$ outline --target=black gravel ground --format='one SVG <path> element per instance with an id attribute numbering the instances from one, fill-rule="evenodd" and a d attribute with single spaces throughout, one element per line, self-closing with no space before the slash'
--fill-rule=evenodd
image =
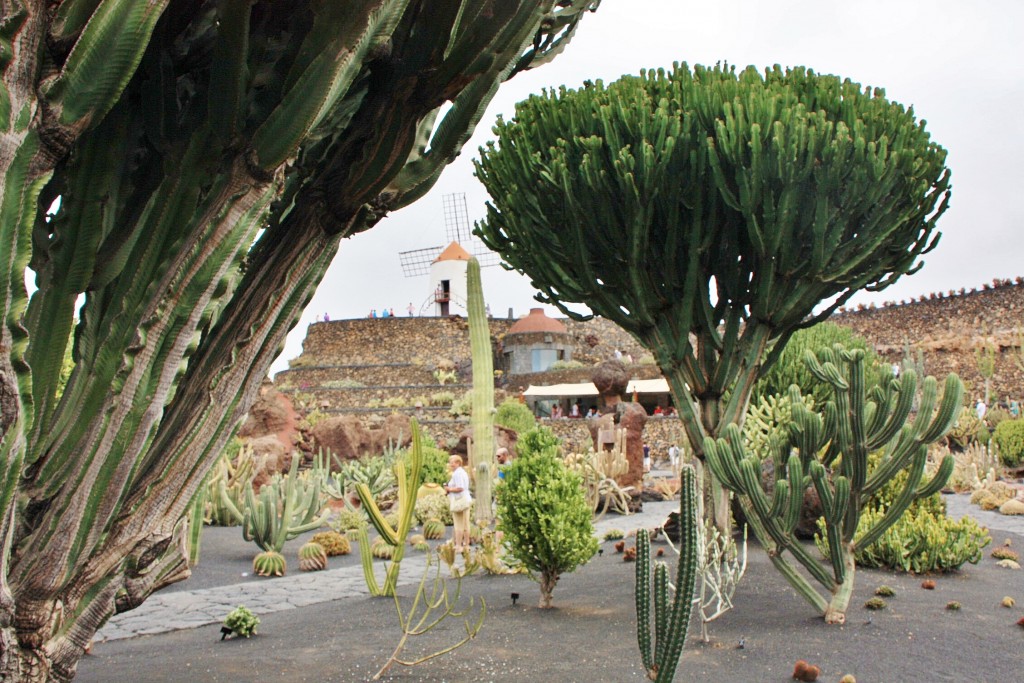
<path id="1" fill-rule="evenodd" d="M 922 577 L 859 569 L 846 626 L 827 626 L 777 573 L 759 547 L 751 543 L 747 574 L 738 590 L 735 609 L 711 625 L 711 643 L 699 643 L 699 626 L 693 624 L 676 681 L 789 682 L 795 660 L 804 659 L 822 668 L 819 680 L 835 683 L 846 673 L 861 683 L 1024 681 L 1024 629 L 1016 623 L 1024 616 L 1024 573 L 999 567 L 990 556 L 958 573 L 935 576 L 936 590 L 921 589 Z M 525 577 L 475 576 L 463 581 L 463 596 L 487 600 L 486 622 L 478 637 L 457 651 L 412 668 L 396 667 L 383 679 L 394 681 L 496 682 L 549 681 L 586 682 L 645 680 L 637 649 L 633 600 L 633 563 L 625 563 L 606 542 L 604 554 L 576 572 L 563 577 L 555 593 L 555 610 L 537 609 L 538 587 Z M 77 681 L 232 682 L 366 681 L 382 666 L 401 637 L 392 600 L 358 597 L 264 615 L 256 638 L 222 640 L 217 626 L 97 644 L 80 666 Z M 228 542 L 204 545 L 205 581 L 234 580 L 250 551 Z M 409 656 L 443 647 L 461 638 L 461 623 L 451 619 L 407 647 Z M 864 610 L 863 605 L 883 583 L 897 591 L 880 612 Z M 1024 537 L 996 531 L 994 544 L 1010 539 L 1015 550 L 1024 549 Z M 1016 599 L 1013 609 L 999 605 L 1004 595 Z M 945 609 L 951 600 L 961 603 L 958 612 Z M 522 595 L 515 606 L 509 598 L 514 591 Z M 182 589 L 199 587 L 190 580 Z"/>

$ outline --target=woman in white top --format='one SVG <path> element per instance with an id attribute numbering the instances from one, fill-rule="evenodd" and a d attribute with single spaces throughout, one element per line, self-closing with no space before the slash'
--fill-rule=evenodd
<path id="1" fill-rule="evenodd" d="M 448 495 L 450 504 L 457 499 L 470 497 L 469 488 L 470 484 L 468 474 L 462 466 L 462 457 L 453 454 L 448 461 L 448 466 L 451 473 L 451 478 L 444 489 Z M 452 511 L 454 530 L 454 546 L 457 553 L 469 548 L 470 543 L 469 524 L 471 506 L 459 512 Z"/>

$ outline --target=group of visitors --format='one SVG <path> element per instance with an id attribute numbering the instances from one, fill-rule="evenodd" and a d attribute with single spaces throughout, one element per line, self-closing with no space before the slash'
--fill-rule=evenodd
<path id="1" fill-rule="evenodd" d="M 377 309 L 372 309 L 367 317 L 370 318 L 381 318 L 396 317 L 393 309 L 385 308 L 381 310 L 380 314 L 378 314 Z"/>

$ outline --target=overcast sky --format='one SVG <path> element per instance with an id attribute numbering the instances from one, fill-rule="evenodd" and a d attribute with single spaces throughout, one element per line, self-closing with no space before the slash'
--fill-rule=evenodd
<path id="1" fill-rule="evenodd" d="M 343 242 L 337 257 L 272 369 L 278 371 L 299 354 L 307 325 L 328 312 L 332 320 L 367 316 L 371 308 L 393 307 L 402 316 L 411 301 L 418 308 L 430 295 L 428 277 L 404 278 L 397 252 L 440 245 L 445 241 L 442 196 L 451 193 L 465 193 L 471 222 L 482 217 L 487 194 L 473 176 L 471 161 L 491 135 L 490 128 L 499 112 L 511 116 L 515 103 L 546 87 L 577 87 L 586 79 L 612 80 L 651 67 L 668 67 L 675 61 L 703 64 L 804 66 L 885 89 L 890 100 L 913 106 L 918 117 L 926 120 L 933 139 L 948 150 L 953 186 L 951 206 L 939 221 L 942 238 L 920 272 L 879 293 L 857 295 L 853 303 L 905 299 L 934 291 L 978 287 L 994 278 L 1024 276 L 1024 241 L 1017 236 L 1022 225 L 1024 136 L 1020 126 L 1024 104 L 1023 0 L 864 0 L 855 3 L 830 0 L 604 0 L 598 12 L 585 16 L 571 45 L 552 63 L 521 75 L 504 84 L 459 159 L 446 170 L 433 190 L 417 203 L 389 216 L 373 229 Z M 483 270 L 484 295 L 495 315 L 527 313 L 535 291 L 527 279 L 494 266 Z"/>

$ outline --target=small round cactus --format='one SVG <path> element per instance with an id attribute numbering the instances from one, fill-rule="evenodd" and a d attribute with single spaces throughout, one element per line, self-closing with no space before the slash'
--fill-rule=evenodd
<path id="1" fill-rule="evenodd" d="M 959 611 L 962 607 L 960 602 L 956 601 L 951 601 L 946 604 L 945 609 L 949 611 Z"/>
<path id="2" fill-rule="evenodd" d="M 895 595 L 895 590 L 891 587 L 887 585 L 882 585 L 877 588 L 874 592 L 875 596 L 886 597 L 891 597 Z"/>
<path id="3" fill-rule="evenodd" d="M 225 622 L 225 626 L 235 634 L 248 638 L 257 634 L 256 628 L 260 622 L 259 618 L 244 606 L 239 605 L 227 615 Z"/>
<path id="4" fill-rule="evenodd" d="M 390 560 L 393 556 L 395 547 L 389 544 L 382 538 L 378 537 L 371 545 L 371 554 L 374 558 Z"/>
<path id="5" fill-rule="evenodd" d="M 346 535 L 333 531 L 326 531 L 317 533 L 312 536 L 311 541 L 320 544 L 324 549 L 328 557 L 350 554 L 351 550 L 351 544 L 349 539 Z"/>
<path id="6" fill-rule="evenodd" d="M 614 528 L 606 531 L 603 536 L 603 540 L 607 541 L 611 541 L 618 540 L 624 538 L 625 534 L 621 529 Z"/>
<path id="7" fill-rule="evenodd" d="M 1006 608 L 1010 608 L 1014 607 L 1015 603 L 1015 599 L 1009 596 L 1005 596 L 1001 601 L 1001 606 Z"/>
<path id="8" fill-rule="evenodd" d="M 441 521 L 437 519 L 430 519 L 425 522 L 423 526 L 423 534 L 426 540 L 437 540 L 443 538 L 445 535 L 445 527 Z"/>
<path id="9" fill-rule="evenodd" d="M 257 555 L 254 559 L 253 564 L 253 569 L 256 574 L 260 576 L 283 576 L 286 570 L 286 561 L 283 555 L 274 551 L 267 551 Z"/>
<path id="10" fill-rule="evenodd" d="M 874 597 L 867 600 L 864 604 L 864 608 L 875 611 L 881 610 L 886 608 L 887 604 L 882 598 L 878 597 Z"/>
<path id="11" fill-rule="evenodd" d="M 421 534 L 414 534 L 409 537 L 408 541 L 410 545 L 414 547 L 426 541 L 425 535 Z"/>
<path id="12" fill-rule="evenodd" d="M 299 569 L 302 571 L 317 571 L 325 569 L 327 565 L 327 553 L 324 547 L 319 542 L 311 541 L 300 547 L 298 554 L 299 560 Z"/>

